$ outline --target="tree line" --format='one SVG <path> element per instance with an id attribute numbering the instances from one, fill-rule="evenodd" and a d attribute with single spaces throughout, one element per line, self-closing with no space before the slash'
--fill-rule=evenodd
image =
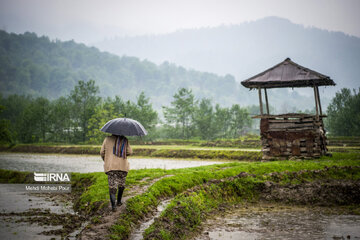
<path id="1" fill-rule="evenodd" d="M 328 116 L 325 120 L 325 125 L 328 129 L 330 134 L 336 136 L 360 136 L 360 87 L 356 93 L 356 89 L 351 90 L 346 88 L 343 88 L 335 95 L 327 109 L 327 116 Z"/>
<path id="2" fill-rule="evenodd" d="M 237 104 L 232 105 L 230 108 L 224 108 L 217 104 L 213 107 L 211 100 L 206 98 L 201 99 L 200 101 L 196 100 L 194 95 L 190 89 L 182 88 L 173 96 L 173 100 L 170 107 L 163 107 L 163 111 L 165 120 L 165 131 L 167 136 L 171 138 L 180 138 L 184 139 L 195 138 L 203 139 L 207 140 L 219 138 L 237 138 L 249 131 L 252 124 L 252 120 L 247 109 L 246 108 L 242 108 Z"/>
<path id="3" fill-rule="evenodd" d="M 175 138 L 188 139 L 192 138 L 203 139 L 228 138 L 236 138 L 245 133 L 251 125 L 251 119 L 247 110 L 236 104 L 229 108 L 221 108 L 218 104 L 214 107 L 209 99 L 196 100 L 191 89 L 182 88 L 173 96 L 173 100 L 169 107 L 163 107 L 164 120 L 160 120 L 158 114 L 153 108 L 149 98 L 142 92 L 137 96 L 136 101 L 124 100 L 119 96 L 103 98 L 99 96 L 99 89 L 94 80 L 88 81 L 79 81 L 67 96 L 63 96 L 53 100 L 42 97 L 35 98 L 31 96 L 17 95 L 11 95 L 5 98 L 0 95 L 0 141 L 4 142 L 33 143 L 53 142 L 58 143 L 101 143 L 106 134 L 101 132 L 100 128 L 111 119 L 121 117 L 126 117 L 135 119 L 142 123 L 149 133 L 146 139 L 154 140 L 160 138 Z"/>
<path id="4" fill-rule="evenodd" d="M 63 96 L 53 100 L 42 97 L 35 98 L 31 96 L 17 95 L 11 95 L 5 98 L 0 95 L 0 142 L 21 143 L 92 143 L 96 144 L 101 143 L 106 134 L 100 131 L 102 126 L 111 119 L 121 117 L 126 117 L 135 119 L 142 123 L 149 133 L 146 140 L 168 139 L 196 139 L 209 140 L 223 138 L 237 138 L 249 132 L 253 122 L 250 115 L 258 112 L 258 108 L 254 106 L 244 108 L 235 103 L 230 107 L 223 107 L 218 104 L 214 105 L 209 98 L 196 99 L 191 89 L 181 88 L 173 95 L 173 100 L 169 106 L 163 106 L 162 112 L 163 118 L 159 117 L 158 113 L 154 110 L 149 98 L 143 92 L 139 94 L 134 102 L 129 100 L 126 101 L 119 96 L 103 98 L 99 96 L 99 89 L 94 80 L 89 81 L 79 81 L 67 96 Z M 325 120 L 325 125 L 329 133 L 336 136 L 360 136 L 360 89 L 357 91 L 344 88 L 335 95 L 327 109 L 328 116 Z"/>

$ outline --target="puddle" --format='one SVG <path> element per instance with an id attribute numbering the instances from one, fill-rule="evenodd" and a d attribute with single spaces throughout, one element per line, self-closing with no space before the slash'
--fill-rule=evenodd
<path id="1" fill-rule="evenodd" d="M 0 153 L 0 169 L 4 169 L 22 171 L 55 172 L 79 172 L 83 173 L 92 172 L 103 172 L 103 162 L 100 156 L 88 155 L 78 155 L 56 154 L 41 154 L 7 153 Z M 164 169 L 172 169 L 193 167 L 216 164 L 225 163 L 220 161 L 199 161 L 187 160 L 169 159 L 143 158 L 129 158 L 130 169 L 159 168 Z"/>
<path id="2" fill-rule="evenodd" d="M 195 239 L 199 240 L 220 239 L 224 240 L 261 239 L 333 239 L 360 239 L 360 215 L 336 214 L 333 208 L 331 211 L 320 208 L 315 209 L 303 207 L 275 206 L 268 205 L 263 207 L 255 206 L 246 208 L 242 207 L 225 214 L 208 220 L 203 226 L 203 231 L 200 236 Z"/>
<path id="3" fill-rule="evenodd" d="M 167 206 L 170 203 L 171 199 L 170 199 L 162 202 L 158 205 L 156 214 L 150 219 L 142 223 L 139 228 L 134 231 L 131 235 L 129 239 L 130 240 L 142 240 L 144 231 L 154 222 L 155 218 L 159 217 L 162 212 Z"/>
<path id="4" fill-rule="evenodd" d="M 72 207 L 72 203 L 62 201 L 53 194 L 41 194 L 27 193 L 23 191 L 19 184 L 0 184 L 0 239 L 57 239 L 61 239 L 60 235 L 42 235 L 40 232 L 61 229 L 63 226 L 41 225 L 34 223 L 24 222 L 20 220 L 27 217 L 22 214 L 36 211 L 31 217 L 45 218 L 45 216 L 40 213 L 43 211 L 49 210 L 50 213 L 61 214 L 75 214 Z M 70 239 L 74 239 L 77 232 L 70 234 Z M 20 215 L 6 215 L 11 213 L 17 213 Z"/>

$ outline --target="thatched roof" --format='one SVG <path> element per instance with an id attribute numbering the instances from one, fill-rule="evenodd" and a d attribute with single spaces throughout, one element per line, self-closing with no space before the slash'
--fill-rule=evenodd
<path id="1" fill-rule="evenodd" d="M 282 62 L 276 65 L 271 68 L 248 79 L 241 82 L 242 85 L 248 88 L 271 88 L 294 87 L 305 87 L 322 86 L 329 85 L 333 86 L 336 85 L 333 80 L 329 77 L 294 63 L 289 57 Z"/>

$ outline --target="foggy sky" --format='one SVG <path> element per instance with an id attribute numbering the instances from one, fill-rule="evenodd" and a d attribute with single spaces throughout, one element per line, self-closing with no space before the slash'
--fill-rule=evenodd
<path id="1" fill-rule="evenodd" d="M 360 1 L 354 0 L 251 0 L 247 1 L 229 0 L 110 0 L 0 0 L 0 28 L 9 32 L 22 33 L 26 31 L 35 32 L 39 35 L 46 35 L 53 39 L 69 40 L 73 39 L 78 42 L 92 43 L 116 36 L 129 36 L 149 34 L 158 34 L 172 32 L 181 29 L 211 27 L 222 25 L 238 24 L 263 18 L 267 16 L 276 16 L 288 19 L 294 23 L 335 31 L 341 31 L 347 34 L 360 37 Z"/>

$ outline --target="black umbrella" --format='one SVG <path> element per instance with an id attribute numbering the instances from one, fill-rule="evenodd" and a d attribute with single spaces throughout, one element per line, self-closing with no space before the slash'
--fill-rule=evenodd
<path id="1" fill-rule="evenodd" d="M 146 130 L 142 125 L 142 124 L 135 120 L 128 118 L 117 118 L 109 121 L 101 128 L 101 131 L 117 135 L 130 136 L 142 136 L 147 135 L 147 131 Z"/>

